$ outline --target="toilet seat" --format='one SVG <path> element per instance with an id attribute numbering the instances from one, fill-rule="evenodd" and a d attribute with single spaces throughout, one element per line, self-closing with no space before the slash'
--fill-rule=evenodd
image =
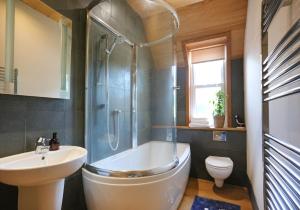
<path id="1" fill-rule="evenodd" d="M 205 161 L 207 165 L 213 168 L 220 169 L 225 169 L 232 168 L 233 166 L 233 162 L 230 158 L 226 157 L 210 156 L 208 157 L 207 157 Z"/>

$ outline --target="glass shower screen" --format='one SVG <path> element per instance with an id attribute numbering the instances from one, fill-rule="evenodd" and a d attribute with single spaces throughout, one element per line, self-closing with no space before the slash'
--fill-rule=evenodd
<path id="1" fill-rule="evenodd" d="M 179 25 L 178 19 L 174 10 L 162 0 L 107 0 L 100 3 L 89 11 L 87 21 L 87 53 L 86 76 L 86 103 L 85 136 L 86 146 L 89 151 L 87 169 L 100 175 L 126 177 L 146 176 L 165 172 L 176 166 L 177 162 L 176 149 L 176 73 L 174 43 L 173 35 L 177 32 Z"/>

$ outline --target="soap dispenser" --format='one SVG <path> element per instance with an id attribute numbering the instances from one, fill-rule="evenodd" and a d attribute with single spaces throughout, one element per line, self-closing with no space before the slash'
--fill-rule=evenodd
<path id="1" fill-rule="evenodd" d="M 59 145 L 60 145 L 58 140 L 57 137 L 57 133 L 55 132 L 54 131 L 52 139 L 49 141 L 49 146 L 50 146 L 49 150 L 52 151 L 59 150 Z"/>

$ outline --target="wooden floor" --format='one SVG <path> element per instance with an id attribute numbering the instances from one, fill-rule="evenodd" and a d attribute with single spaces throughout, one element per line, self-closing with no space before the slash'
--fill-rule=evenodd
<path id="1" fill-rule="evenodd" d="M 203 197 L 226 202 L 238 205 L 241 207 L 241 210 L 252 210 L 251 202 L 250 201 L 248 192 L 246 188 L 232 185 L 225 184 L 221 189 L 214 187 L 214 183 L 206 180 L 196 179 L 190 178 L 188 185 L 183 198 L 179 207 L 178 210 L 190 210 L 195 196 L 197 195 Z"/>

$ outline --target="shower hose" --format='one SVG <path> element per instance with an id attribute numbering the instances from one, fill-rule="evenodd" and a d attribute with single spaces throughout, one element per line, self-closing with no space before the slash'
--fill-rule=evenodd
<path id="1" fill-rule="evenodd" d="M 121 110 L 116 109 L 113 111 L 114 127 L 114 134 L 110 134 L 110 105 L 109 98 L 110 100 L 109 85 L 109 60 L 111 52 L 106 50 L 106 60 L 105 69 L 106 91 L 106 102 L 107 106 L 106 111 L 107 122 L 106 129 L 108 142 L 111 149 L 111 150 L 116 151 L 118 148 L 119 144 L 120 122 L 120 116 Z"/>

